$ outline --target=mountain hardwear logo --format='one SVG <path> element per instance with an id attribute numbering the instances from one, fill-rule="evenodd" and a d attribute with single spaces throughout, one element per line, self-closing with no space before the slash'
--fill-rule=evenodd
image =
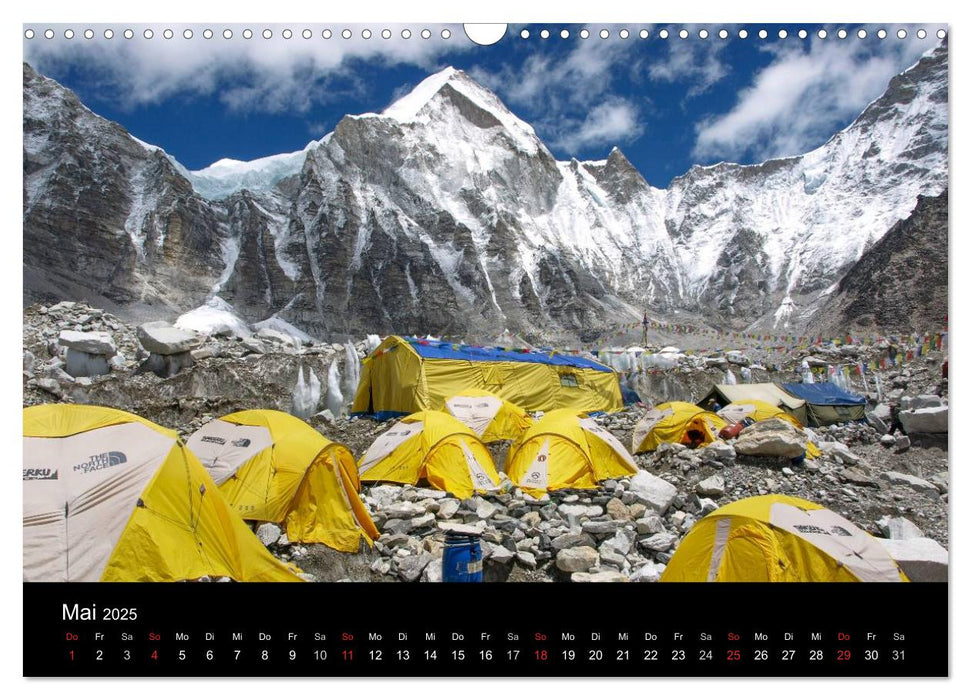
<path id="1" fill-rule="evenodd" d="M 73 470 L 87 473 L 104 469 L 122 464 L 127 462 L 127 457 L 123 452 L 111 451 L 95 455 L 90 456 L 88 461 L 73 466 Z"/>
<path id="2" fill-rule="evenodd" d="M 23 480 L 58 480 L 58 470 L 47 468 L 23 468 Z"/>

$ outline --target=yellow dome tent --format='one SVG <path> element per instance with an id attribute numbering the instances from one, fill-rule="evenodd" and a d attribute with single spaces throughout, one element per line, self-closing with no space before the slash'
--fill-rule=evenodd
<path id="1" fill-rule="evenodd" d="M 695 405 L 684 402 L 673 401 L 661 404 L 645 413 L 635 427 L 632 439 L 632 450 L 635 454 L 653 451 L 662 443 L 687 443 L 691 437 L 690 433 L 696 431 L 700 437 L 700 444 L 705 445 L 714 441 L 722 428 L 728 424 L 717 414 L 707 411 Z"/>
<path id="2" fill-rule="evenodd" d="M 52 404 L 23 409 L 23 576 L 25 581 L 174 581 L 226 576 L 239 581 L 301 581 L 294 571 L 275 560 L 228 504 L 197 458 L 180 441 L 176 433 L 132 414 L 98 406 Z"/>
<path id="3" fill-rule="evenodd" d="M 503 440 L 517 440 L 527 428 L 533 424 L 533 420 L 522 408 L 487 391 L 478 389 L 467 389 L 445 400 L 445 410 L 474 431 L 483 442 L 488 443 Z"/>
<path id="4" fill-rule="evenodd" d="M 797 498 L 777 494 L 743 499 L 713 511 L 695 525 L 677 548 L 661 577 L 664 582 L 898 582 L 909 580 L 880 543 L 845 518 L 817 504 Z"/>
<path id="5" fill-rule="evenodd" d="M 794 417 L 781 408 L 757 399 L 746 399 L 732 402 L 717 412 L 720 417 L 730 424 L 736 423 L 746 418 L 750 419 L 756 422 L 773 418 L 783 419 L 801 430 L 805 427 Z M 807 441 L 806 458 L 815 459 L 821 455 L 820 451 L 811 441 Z"/>
<path id="6" fill-rule="evenodd" d="M 379 534 L 359 496 L 360 484 L 353 455 L 345 446 L 330 441 L 305 422 L 289 414 L 273 410 L 249 410 L 231 414 L 209 422 L 194 433 L 186 443 L 206 468 L 231 506 L 246 520 L 282 523 L 291 542 L 322 543 L 339 551 L 358 552 L 362 538 L 370 545 Z"/>
<path id="7" fill-rule="evenodd" d="M 424 479 L 434 488 L 450 492 L 459 498 L 467 498 L 478 492 L 493 492 L 499 490 L 499 478 L 489 451 L 473 431 L 457 419 L 446 413 L 438 411 L 425 411 L 406 416 L 376 440 L 357 464 L 361 481 L 368 482 L 387 481 L 408 484 L 417 484 Z"/>
<path id="8" fill-rule="evenodd" d="M 537 496 L 547 491 L 566 488 L 583 489 L 596 488 L 599 481 L 637 474 L 637 468 L 631 456 L 616 437 L 590 417 L 565 409 L 548 412 L 530 427 L 508 451 L 505 470 L 511 480 L 529 494 Z"/>

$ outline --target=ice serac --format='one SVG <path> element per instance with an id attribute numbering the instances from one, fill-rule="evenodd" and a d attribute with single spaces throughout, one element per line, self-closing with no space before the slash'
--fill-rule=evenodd
<path id="1" fill-rule="evenodd" d="M 947 188 L 947 46 L 942 44 L 891 81 L 885 93 L 844 130 L 810 153 L 755 165 L 720 164 L 693 168 L 663 189 L 651 186 L 618 148 L 599 161 L 557 161 L 532 128 L 468 75 L 451 67 L 431 76 L 382 112 L 342 118 L 331 133 L 298 152 L 245 163 L 223 161 L 191 174 L 159 150 L 132 139 L 123 129 L 88 112 L 69 91 L 24 67 L 25 300 L 103 295 L 125 309 L 140 301 L 191 309 L 217 294 L 249 322 L 273 316 L 324 339 L 371 333 L 435 333 L 481 340 L 508 328 L 532 340 L 593 333 L 614 322 L 638 322 L 645 307 L 659 317 L 671 312 L 730 328 L 806 328 L 815 325 L 851 268 L 898 222 L 911 216 L 920 197 L 937 197 Z M 72 274 L 74 258 L 90 263 L 92 274 Z"/>

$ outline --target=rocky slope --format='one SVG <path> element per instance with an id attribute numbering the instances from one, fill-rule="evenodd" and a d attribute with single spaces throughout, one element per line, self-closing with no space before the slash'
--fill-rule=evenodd
<path id="1" fill-rule="evenodd" d="M 822 333 L 840 333 L 852 328 L 864 331 L 880 329 L 886 332 L 907 333 L 936 318 L 937 327 L 943 328 L 948 307 L 948 193 L 946 189 L 940 196 L 920 197 L 912 215 L 897 224 L 853 265 L 840 282 L 836 293 L 815 322 Z"/>
<path id="2" fill-rule="evenodd" d="M 153 304 L 186 311 L 217 292 L 252 322 L 276 313 L 322 338 L 390 332 L 434 332 L 479 339 L 509 328 L 531 339 L 569 337 L 614 321 L 637 321 L 644 307 L 661 316 L 679 310 L 730 328 L 806 327 L 850 267 L 897 222 L 910 216 L 919 195 L 936 196 L 947 187 L 947 47 L 940 46 L 896 78 L 853 124 L 810 154 L 751 166 L 728 164 L 693 168 L 663 190 L 650 186 L 617 148 L 602 162 L 558 162 L 530 127 L 466 74 L 450 68 L 432 76 L 381 114 L 344 117 L 330 134 L 299 152 L 246 163 L 222 161 L 196 174 L 87 110 L 72 93 L 24 65 L 24 235 L 25 301 L 82 298 L 134 316 Z"/>

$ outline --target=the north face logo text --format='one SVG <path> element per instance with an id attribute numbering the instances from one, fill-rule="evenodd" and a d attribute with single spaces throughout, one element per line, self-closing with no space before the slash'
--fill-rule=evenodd
<path id="1" fill-rule="evenodd" d="M 226 444 L 226 440 L 223 438 L 215 436 L 204 436 L 201 438 L 201 442 L 206 443 L 212 443 L 222 445 Z"/>
<path id="2" fill-rule="evenodd" d="M 89 457 L 88 461 L 73 466 L 73 471 L 87 473 L 119 465 L 127 462 L 127 457 L 123 452 L 111 451 Z"/>

